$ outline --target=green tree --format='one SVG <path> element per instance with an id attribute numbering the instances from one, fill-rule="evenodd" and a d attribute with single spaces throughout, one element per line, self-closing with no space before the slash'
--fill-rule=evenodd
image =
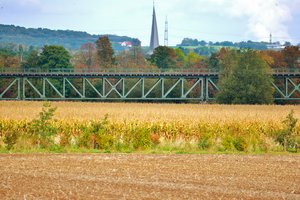
<path id="1" fill-rule="evenodd" d="M 150 58 L 150 62 L 154 65 L 155 65 L 161 69 L 163 69 L 174 68 L 174 67 L 176 63 L 176 53 L 173 48 L 171 48 L 164 46 L 160 46 L 156 48 Z"/>
<path id="2" fill-rule="evenodd" d="M 176 54 L 176 59 L 177 57 L 176 61 L 176 65 L 179 67 L 183 67 L 185 64 L 185 55 L 183 51 L 179 48 L 178 48 L 174 49 L 174 50 Z"/>
<path id="3" fill-rule="evenodd" d="M 181 41 L 183 42 L 179 45 L 184 46 L 198 46 L 199 45 L 199 41 L 197 39 L 185 38 Z"/>
<path id="4" fill-rule="evenodd" d="M 208 68 L 216 70 L 220 69 L 219 68 L 219 63 L 218 54 L 216 53 L 212 53 L 210 57 L 208 58 L 207 63 Z"/>
<path id="5" fill-rule="evenodd" d="M 186 57 L 186 64 L 187 68 L 192 68 L 199 67 L 200 65 L 200 63 L 202 59 L 202 57 L 196 53 L 192 51 L 191 52 L 190 51 Z"/>
<path id="6" fill-rule="evenodd" d="M 71 68 L 72 66 L 70 62 L 71 57 L 69 53 L 64 47 L 60 46 L 53 45 L 47 46 L 48 45 L 44 46 L 43 50 L 39 57 L 39 61 L 38 64 L 43 68 Z"/>
<path id="7" fill-rule="evenodd" d="M 98 58 L 100 66 L 106 67 L 112 67 L 112 66 L 114 62 L 114 52 L 112 48 L 112 46 L 108 37 L 106 36 L 101 36 L 96 42 L 96 46 L 97 50 Z"/>
<path id="8" fill-rule="evenodd" d="M 39 60 L 38 51 L 34 50 L 32 50 L 29 55 L 26 61 L 21 63 L 21 66 L 24 68 L 35 68 L 39 67 Z"/>
<path id="9" fill-rule="evenodd" d="M 227 104 L 269 104 L 273 102 L 273 94 L 274 90 L 272 86 L 272 82 L 273 80 L 270 74 L 268 73 L 270 69 L 269 65 L 263 60 L 258 52 L 252 50 L 242 51 L 231 50 L 227 50 L 227 53 L 223 56 L 223 60 L 221 60 L 221 72 L 219 84 L 219 88 L 220 90 L 217 95 L 217 102 Z"/>

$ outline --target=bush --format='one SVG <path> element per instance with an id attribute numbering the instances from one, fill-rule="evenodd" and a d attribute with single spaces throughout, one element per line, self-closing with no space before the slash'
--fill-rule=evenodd
<path id="1" fill-rule="evenodd" d="M 78 141 L 80 147 L 81 146 L 88 148 L 99 149 L 107 149 L 111 147 L 112 147 L 114 141 L 112 136 L 107 132 L 107 127 L 109 123 L 108 119 L 108 115 L 106 114 L 102 120 L 98 121 L 91 121 L 88 126 L 82 126 L 81 128 L 83 133 L 81 137 L 80 135 L 79 142 Z"/>
<path id="2" fill-rule="evenodd" d="M 285 151 L 289 150 L 290 149 L 296 149 L 298 146 L 297 136 L 299 135 L 295 130 L 298 121 L 299 120 L 294 117 L 294 112 L 292 109 L 288 115 L 287 115 L 286 119 L 282 121 L 284 128 L 277 133 L 276 141 L 280 143 L 284 147 Z"/>
<path id="3" fill-rule="evenodd" d="M 198 146 L 199 149 L 204 150 L 208 149 L 211 145 L 210 139 L 208 135 L 205 135 L 199 139 Z"/>
<path id="4" fill-rule="evenodd" d="M 239 136 L 239 137 L 234 138 L 233 142 L 233 146 L 234 146 L 236 150 L 241 151 L 245 151 L 246 147 L 246 145 L 247 145 L 245 140 L 244 138 Z"/>
<path id="5" fill-rule="evenodd" d="M 132 132 L 133 141 L 132 139 L 134 149 L 142 148 L 143 149 L 149 148 L 151 145 L 151 140 L 149 130 L 144 128 L 139 128 Z"/>
<path id="6" fill-rule="evenodd" d="M 52 104 L 48 102 L 44 102 L 42 112 L 39 113 L 39 118 L 34 120 L 30 123 L 30 130 L 32 138 L 36 144 L 39 148 L 46 148 L 53 144 L 51 137 L 52 136 L 56 133 L 56 129 L 55 128 L 51 123 L 52 118 L 57 108 L 50 105 Z"/>
<path id="7" fill-rule="evenodd" d="M 134 149 L 146 149 L 150 147 L 151 147 L 151 143 L 150 130 L 148 127 L 144 127 L 137 123 L 132 123 L 128 124 L 129 127 L 125 129 L 125 132 L 123 136 L 123 141 L 127 147 L 128 146 Z"/>
<path id="8" fill-rule="evenodd" d="M 234 141 L 233 137 L 229 136 L 231 135 L 226 135 L 222 140 L 222 145 L 225 151 L 226 150 L 233 150 L 234 148 L 233 141 Z"/>
<path id="9" fill-rule="evenodd" d="M 16 143 L 18 138 L 18 134 L 13 130 L 11 131 L 6 131 L 4 135 L 4 140 L 3 140 L 6 145 L 6 149 L 9 150 L 11 150 L 13 148 Z"/>

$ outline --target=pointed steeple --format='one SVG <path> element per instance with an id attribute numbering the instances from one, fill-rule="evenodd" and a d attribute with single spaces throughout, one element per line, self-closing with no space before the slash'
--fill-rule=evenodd
<path id="1" fill-rule="evenodd" d="M 153 1 L 153 12 L 152 25 L 151 34 L 150 47 L 149 54 L 153 54 L 154 49 L 159 46 L 159 40 L 157 24 L 156 17 L 156 15 L 154 3 Z"/>

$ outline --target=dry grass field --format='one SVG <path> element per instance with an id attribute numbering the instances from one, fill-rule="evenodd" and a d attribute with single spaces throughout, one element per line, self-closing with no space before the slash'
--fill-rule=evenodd
<path id="1" fill-rule="evenodd" d="M 267 199 L 274 200 L 278 199 L 295 200 L 300 200 L 300 156 L 276 156 L 266 155 L 262 156 L 218 155 L 151 155 L 129 154 L 30 154 L 26 155 L 20 154 L 13 155 L 0 155 L 0 199 L 215 199 L 248 199 L 258 200 Z"/>
<path id="2" fill-rule="evenodd" d="M 47 149 L 57 150 L 74 148 L 95 149 L 117 152 L 130 152 L 138 150 L 154 150 L 160 152 L 195 152 L 202 150 L 213 152 L 235 151 L 252 152 L 268 152 L 297 151 L 297 146 L 300 142 L 300 125 L 291 121 L 300 117 L 300 106 L 258 105 L 220 105 L 198 104 L 170 104 L 124 103 L 96 103 L 74 102 L 54 102 L 48 107 L 44 107 L 43 102 L 17 101 L 0 101 L 0 150 L 4 148 L 17 151 L 37 149 Z M 48 116 L 50 107 L 56 107 L 53 118 Z M 293 110 L 292 114 L 287 119 L 287 115 Z M 41 116 L 42 109 L 44 110 Z"/>
<path id="3" fill-rule="evenodd" d="M 110 119 L 114 121 L 123 121 L 125 120 L 157 122 L 161 122 L 180 121 L 188 123 L 202 121 L 207 121 L 211 123 L 217 122 L 219 123 L 237 121 L 252 122 L 256 121 L 263 122 L 281 122 L 291 110 L 295 110 L 295 116 L 300 119 L 300 106 L 296 106 L 290 105 L 286 106 L 274 105 L 221 105 L 199 104 L 158 104 L 136 103 L 94 103 L 72 102 L 53 102 L 52 104 L 58 108 L 55 115 L 55 118 L 61 120 L 78 120 L 83 121 L 103 118 L 104 114 L 108 114 Z M 17 101 L 0 101 L 0 119 L 29 120 L 37 117 L 42 108 L 43 102 Z"/>

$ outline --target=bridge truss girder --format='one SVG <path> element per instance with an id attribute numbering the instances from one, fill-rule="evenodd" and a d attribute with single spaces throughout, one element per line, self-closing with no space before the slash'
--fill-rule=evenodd
<path id="1" fill-rule="evenodd" d="M 153 77 L 133 76 L 104 76 L 88 77 L 82 76 L 78 77 L 62 76 L 39 76 L 17 77 L 12 76 L 10 77 L 0 77 L 0 100 L 104 100 L 127 100 L 140 101 L 144 100 L 155 101 L 187 101 L 191 100 L 198 101 L 210 101 L 215 99 L 215 94 L 219 89 L 217 83 L 217 76 L 157 76 Z M 274 99 L 279 101 L 292 100 L 300 100 L 300 77 L 285 75 L 283 76 L 274 76 Z"/>
<path id="2" fill-rule="evenodd" d="M 213 99 L 210 95 L 209 91 L 209 87 L 217 87 L 213 80 L 206 77 L 199 76 L 195 77 L 95 77 L 60 77 L 56 78 L 50 77 L 1 77 L 0 79 L 3 84 L 0 84 L 0 100 L 7 100 L 11 99 L 18 100 L 152 100 L 163 101 L 168 100 L 183 101 L 192 100 L 201 101 Z"/>
<path id="3" fill-rule="evenodd" d="M 273 85 L 275 92 L 274 91 L 275 100 L 300 100 L 300 77 L 296 76 L 291 76 L 285 75 L 287 76 L 278 76 L 275 78 L 273 79 L 275 80 L 273 84 Z"/>

